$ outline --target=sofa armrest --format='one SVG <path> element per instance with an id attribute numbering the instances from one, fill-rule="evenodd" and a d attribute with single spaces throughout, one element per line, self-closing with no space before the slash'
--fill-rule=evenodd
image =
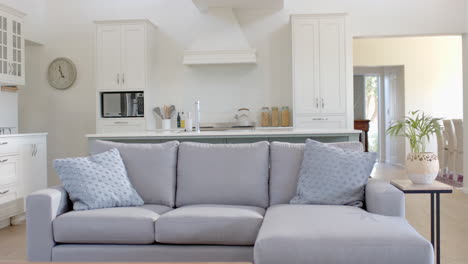
<path id="1" fill-rule="evenodd" d="M 53 236 L 52 221 L 58 216 L 70 210 L 71 208 L 67 193 L 63 187 L 57 186 L 35 192 L 29 195 L 26 199 L 27 248 L 28 260 L 33 261 L 41 261 L 46 262 L 51 261 L 52 249 L 55 245 Z"/>
<path id="2" fill-rule="evenodd" d="M 368 183 L 365 190 L 365 196 L 366 208 L 368 212 L 378 214 L 389 216 L 405 217 L 405 198 L 404 193 L 389 183 L 383 180 L 375 179 L 369 179 Z"/>

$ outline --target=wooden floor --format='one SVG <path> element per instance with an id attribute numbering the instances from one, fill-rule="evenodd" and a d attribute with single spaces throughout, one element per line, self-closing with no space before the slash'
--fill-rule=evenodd
<path id="1" fill-rule="evenodd" d="M 464 264 L 468 263 L 468 195 L 459 190 L 455 190 L 453 194 L 441 195 L 441 240 L 442 264 Z M 18 226 L 12 226 L 0 230 L 0 261 L 11 260 L 25 260 L 26 256 L 25 229 L 25 224 Z M 408 221 L 424 236 L 429 240 L 430 238 L 430 203 L 429 196 L 424 194 L 407 194 L 406 199 L 406 209 Z M 378 178 L 391 179 L 404 179 L 404 171 L 398 168 L 384 165 L 376 166 L 373 176 Z"/>

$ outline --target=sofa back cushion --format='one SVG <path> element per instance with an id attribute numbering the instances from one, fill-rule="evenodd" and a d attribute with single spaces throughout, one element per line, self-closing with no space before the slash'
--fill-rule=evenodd
<path id="1" fill-rule="evenodd" d="M 249 144 L 208 144 L 204 143 L 182 142 L 179 147 L 177 174 L 177 192 L 176 205 L 177 207 L 196 204 L 215 204 L 255 206 L 265 208 L 269 205 L 268 189 L 269 169 L 269 142 L 260 142 Z"/>
<path id="2" fill-rule="evenodd" d="M 278 204 L 288 204 L 292 198 L 296 195 L 297 185 L 298 180 L 304 153 L 305 144 L 301 143 L 272 142 L 270 148 L 270 152 L 271 174 L 269 190 L 270 198 L 270 206 Z M 341 142 L 337 143 L 328 143 L 331 145 L 346 149 L 358 151 L 363 151 L 363 145 L 359 142 Z"/>
<path id="3" fill-rule="evenodd" d="M 90 144 L 90 154 L 100 153 L 112 148 L 118 149 L 125 165 L 128 176 L 133 186 L 146 204 L 156 204 L 174 207 L 175 203 L 176 176 L 177 158 L 177 153 L 179 142 L 173 141 L 160 144 L 131 144 L 97 140 Z"/>

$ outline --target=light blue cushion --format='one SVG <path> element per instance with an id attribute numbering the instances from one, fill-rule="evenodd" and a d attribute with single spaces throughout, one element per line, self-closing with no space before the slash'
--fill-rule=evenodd
<path id="1" fill-rule="evenodd" d="M 314 204 L 337 205 L 349 205 L 362 207 L 363 203 L 365 186 L 375 163 L 377 153 L 348 150 L 325 144 L 311 140 L 307 140 L 305 145 L 304 156 L 300 172 L 296 195 L 290 202 L 293 204 Z"/>
<path id="2" fill-rule="evenodd" d="M 54 160 L 54 167 L 62 182 L 63 186 L 68 193 L 70 198 L 74 202 L 73 206 L 74 210 L 84 210 L 116 207 L 139 206 L 144 204 L 143 200 L 132 186 L 127 176 L 126 169 L 118 150 L 114 148 L 108 151 L 88 157 L 58 159 Z"/>

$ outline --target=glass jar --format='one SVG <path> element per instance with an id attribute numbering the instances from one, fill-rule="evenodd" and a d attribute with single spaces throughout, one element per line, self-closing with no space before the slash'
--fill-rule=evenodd
<path id="1" fill-rule="evenodd" d="M 282 107 L 281 116 L 281 125 L 282 127 L 286 127 L 290 126 L 290 114 L 289 107 L 285 106 Z"/>
<path id="2" fill-rule="evenodd" d="M 271 123 L 270 119 L 270 109 L 267 107 L 262 107 L 261 114 L 261 126 L 264 127 L 269 127 Z"/>
<path id="3" fill-rule="evenodd" d="M 280 126 L 280 120 L 279 111 L 278 107 L 272 107 L 271 116 L 271 125 L 272 127 L 276 127 Z"/>

